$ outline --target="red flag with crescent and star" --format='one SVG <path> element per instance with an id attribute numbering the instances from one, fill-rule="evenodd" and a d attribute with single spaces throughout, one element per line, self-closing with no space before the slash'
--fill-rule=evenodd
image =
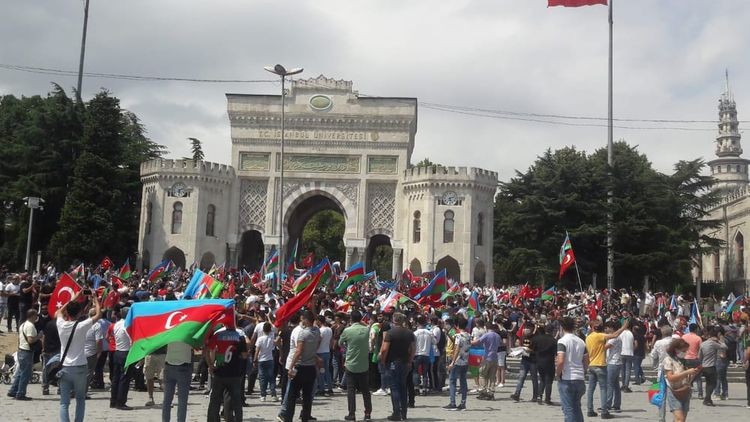
<path id="1" fill-rule="evenodd" d="M 69 274 L 63 272 L 63 274 L 58 281 L 49 299 L 48 306 L 48 310 L 50 317 L 54 317 L 58 309 L 70 301 L 74 295 L 82 289 L 73 279 Z"/>
<path id="2" fill-rule="evenodd" d="M 568 235 L 566 232 L 566 237 L 561 247 L 560 251 L 560 255 L 559 259 L 560 263 L 559 278 L 561 279 L 566 271 L 575 263 L 575 255 L 573 251 L 572 245 Z"/>

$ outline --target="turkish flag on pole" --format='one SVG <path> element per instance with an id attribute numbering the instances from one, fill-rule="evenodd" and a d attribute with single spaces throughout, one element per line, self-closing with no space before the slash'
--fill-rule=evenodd
<path id="1" fill-rule="evenodd" d="M 606 5 L 608 4 L 607 0 L 548 0 L 548 7 L 558 6 L 569 7 L 576 7 L 594 5 Z"/>
<path id="2" fill-rule="evenodd" d="M 58 309 L 71 300 L 74 295 L 83 289 L 66 273 L 63 274 L 58 281 L 49 299 L 48 310 L 50 317 L 54 317 Z"/>

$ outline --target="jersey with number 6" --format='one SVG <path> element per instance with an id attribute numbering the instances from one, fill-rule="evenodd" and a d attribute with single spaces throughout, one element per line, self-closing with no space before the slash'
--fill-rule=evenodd
<path id="1" fill-rule="evenodd" d="M 212 335 L 208 342 L 208 348 L 215 351 L 215 357 L 216 375 L 222 377 L 235 377 L 242 373 L 245 369 L 246 364 L 241 355 L 247 351 L 246 344 L 244 336 L 234 329 L 221 329 Z"/>

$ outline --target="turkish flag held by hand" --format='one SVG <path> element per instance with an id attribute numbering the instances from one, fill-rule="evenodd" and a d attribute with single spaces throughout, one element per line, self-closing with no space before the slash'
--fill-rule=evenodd
<path id="1" fill-rule="evenodd" d="M 54 317 L 58 309 L 71 300 L 74 295 L 83 289 L 66 273 L 63 274 L 58 281 L 49 299 L 48 310 L 50 317 Z"/>
<path id="2" fill-rule="evenodd" d="M 548 0 L 548 7 L 558 6 L 571 7 L 576 7 L 594 5 L 606 5 L 608 4 L 607 0 Z"/>

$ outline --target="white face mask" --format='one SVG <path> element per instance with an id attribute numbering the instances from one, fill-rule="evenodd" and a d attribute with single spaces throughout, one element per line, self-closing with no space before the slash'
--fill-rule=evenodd
<path id="1" fill-rule="evenodd" d="M 686 352 L 684 351 L 678 351 L 676 355 L 678 358 L 683 359 L 685 358 L 686 354 Z"/>

